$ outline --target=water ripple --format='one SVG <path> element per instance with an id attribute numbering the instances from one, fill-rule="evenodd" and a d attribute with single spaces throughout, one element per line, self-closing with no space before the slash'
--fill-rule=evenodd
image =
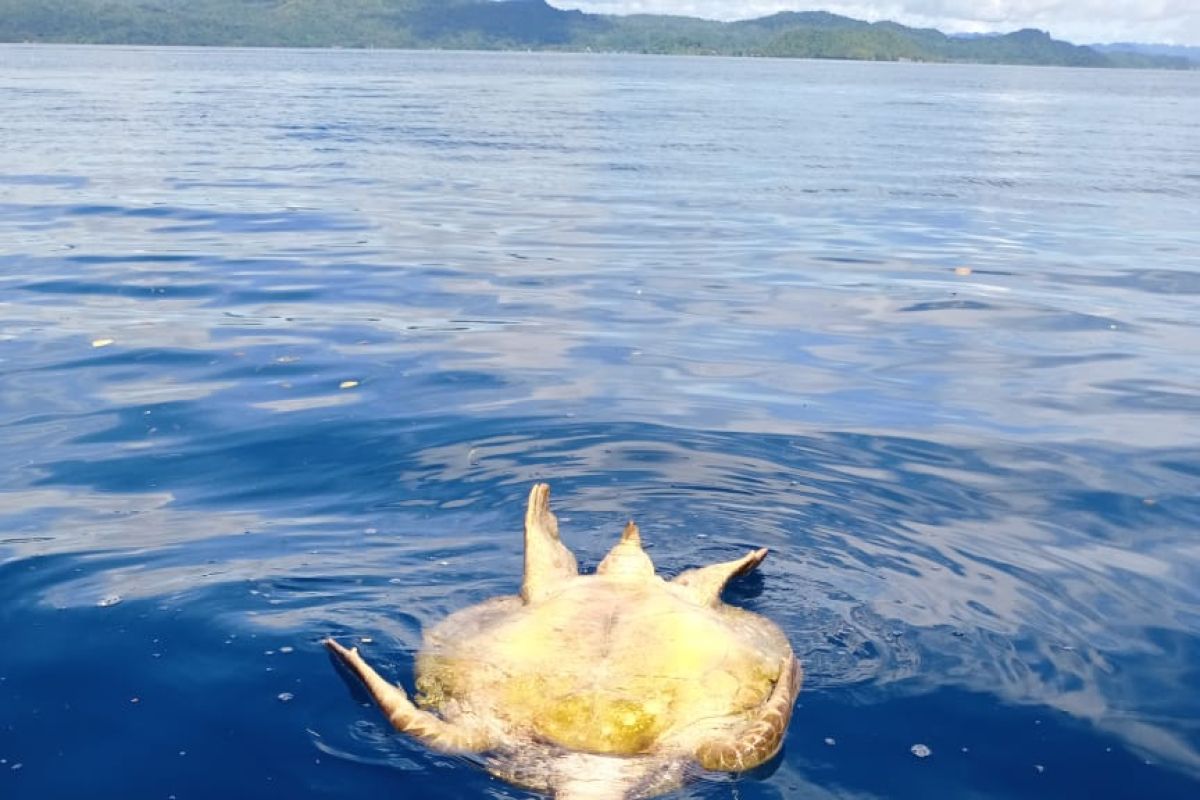
<path id="1" fill-rule="evenodd" d="M 0 756 L 29 765 L 15 774 L 47 797 L 89 792 L 117 796 L 380 793 L 515 797 L 463 760 L 431 754 L 385 732 L 321 652 L 321 636 L 357 637 L 386 674 L 409 684 L 422 630 L 451 611 L 518 586 L 522 502 L 532 481 L 552 482 L 564 538 L 591 570 L 633 516 L 664 575 L 768 546 L 762 570 L 730 587 L 728 599 L 779 621 L 806 665 L 806 688 L 782 759 L 748 780 L 703 782 L 686 797 L 1192 796 L 1200 769 L 1200 709 L 1190 687 L 1200 653 L 1200 443 L 1196 314 L 1199 184 L 1178 169 L 1193 146 L 1177 117 L 1196 103 L 1188 75 L 717 60 L 441 54 L 5 48 L 6 145 L 25 155 L 19 172 L 0 168 L 0 621 L 21 646 L 0 655 L 0 703 L 13 710 Z M 106 769 L 135 744 L 151 756 L 136 774 Z M 58 749 L 84 767 L 55 770 Z"/>

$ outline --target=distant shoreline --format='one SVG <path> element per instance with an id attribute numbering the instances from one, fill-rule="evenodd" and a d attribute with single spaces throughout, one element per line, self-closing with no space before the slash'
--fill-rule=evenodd
<path id="1" fill-rule="evenodd" d="M 1101 67 L 1064 64 L 1038 64 L 974 61 L 927 61 L 908 59 L 886 60 L 828 56 L 782 56 L 751 54 L 645 52 L 611 50 L 580 50 L 549 48 L 484 48 L 343 46 L 339 45 L 185 44 L 171 43 L 163 44 L 119 42 L 0 41 L 0 48 L 79 48 L 144 50 L 169 49 L 184 51 L 286 51 L 301 52 L 487 54 L 519 56 L 539 55 L 546 56 L 624 56 L 656 58 L 734 59 L 739 60 L 781 62 L 815 62 L 942 67 L 1017 67 L 1101 70 L 1119 72 L 1153 70 L 1176 72 L 1200 71 L 1200 66 L 1193 68 L 1138 66 L 1107 66 Z"/>

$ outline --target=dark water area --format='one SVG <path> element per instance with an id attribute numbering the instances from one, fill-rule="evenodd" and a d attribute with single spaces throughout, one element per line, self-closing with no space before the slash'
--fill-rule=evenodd
<path id="1" fill-rule="evenodd" d="M 359 644 L 384 674 L 409 686 L 422 630 L 452 611 L 518 587 L 523 499 L 534 480 L 552 483 L 565 539 L 592 568 L 633 516 L 665 575 L 766 545 L 772 556 L 727 599 L 779 621 L 805 666 L 806 680 L 782 756 L 740 780 L 706 780 L 675 795 L 696 798 L 1195 798 L 1200 790 L 1200 74 L 1169 72 L 566 55 L 93 48 L 0 46 L 0 742 L 0 798 L 529 797 L 458 758 L 434 754 L 393 733 L 319 647 L 330 633 Z"/>

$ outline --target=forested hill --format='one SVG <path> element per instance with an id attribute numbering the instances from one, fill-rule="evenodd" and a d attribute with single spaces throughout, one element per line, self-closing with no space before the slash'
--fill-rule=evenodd
<path id="1" fill-rule="evenodd" d="M 288 46 L 574 50 L 918 61 L 1189 68 L 1188 59 L 1131 52 L 1105 52 L 1056 40 L 1040 30 L 1024 30 L 1000 36 L 954 38 L 932 29 L 915 29 L 889 22 L 869 23 L 823 12 L 784 13 L 753 20 L 726 23 L 683 17 L 642 15 L 624 16 L 597 15 L 557 9 L 540 0 L 157 0 L 0 0 L 0 41 L 245 46 Z"/>

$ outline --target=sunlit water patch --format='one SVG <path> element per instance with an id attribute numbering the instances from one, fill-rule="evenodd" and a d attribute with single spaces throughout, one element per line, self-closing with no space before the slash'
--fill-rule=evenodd
<path id="1" fill-rule="evenodd" d="M 5 47 L 0 52 L 4 155 L 0 160 L 0 611 L 7 643 L 0 660 L 0 796 L 529 796 L 493 781 L 466 760 L 429 753 L 395 734 L 334 669 L 318 644 L 329 633 L 360 643 L 388 676 L 409 684 L 422 630 L 449 612 L 518 586 L 522 501 L 533 480 L 552 482 L 566 540 L 592 568 L 633 516 L 664 574 L 766 545 L 772 556 L 727 598 L 780 622 L 806 666 L 806 683 L 782 757 L 741 781 L 702 781 L 680 797 L 1192 797 L 1200 786 L 1200 705 L 1193 690 L 1200 661 L 1200 184 L 1187 168 L 1200 157 L 1196 76 L 1174 73 L 584 56 Z"/>

